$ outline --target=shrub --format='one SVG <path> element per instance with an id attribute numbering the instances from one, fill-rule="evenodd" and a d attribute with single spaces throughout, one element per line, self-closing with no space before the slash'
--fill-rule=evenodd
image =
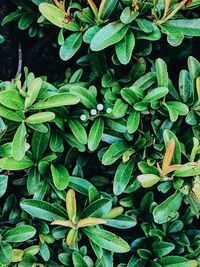
<path id="1" fill-rule="evenodd" d="M 200 69 L 198 49 L 200 33 L 200 1 L 176 0 L 143 1 L 135 0 L 70 1 L 23 0 L 14 2 L 16 10 L 3 17 L 2 25 L 12 23 L 36 42 L 49 37 L 50 32 L 56 32 L 56 37 L 51 38 L 47 52 L 39 56 L 44 63 L 36 66 L 36 76 L 27 66 L 22 70 L 19 63 L 16 77 L 10 81 L 0 80 L 0 194 L 1 200 L 0 231 L 0 266 L 43 266 L 54 267 L 58 266 L 105 267 L 109 266 L 148 267 L 194 267 L 200 265 L 200 231 L 198 221 L 200 213 Z M 43 77 L 43 67 L 49 55 L 53 66 L 54 76 L 49 73 Z M 1 46 L 9 41 L 4 33 L 0 37 Z M 56 48 L 56 62 L 50 52 Z M 20 45 L 19 52 L 24 52 Z"/>

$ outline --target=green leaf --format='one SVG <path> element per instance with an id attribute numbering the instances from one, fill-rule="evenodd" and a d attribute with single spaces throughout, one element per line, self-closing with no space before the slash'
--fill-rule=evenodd
<path id="1" fill-rule="evenodd" d="M 88 44 L 90 44 L 92 39 L 97 32 L 99 31 L 100 27 L 96 25 L 95 26 L 89 27 L 85 32 L 83 36 L 83 41 Z"/>
<path id="2" fill-rule="evenodd" d="M 62 60 L 66 61 L 72 58 L 79 49 L 81 47 L 82 41 L 82 33 L 77 32 L 72 34 L 64 41 L 64 42 L 60 49 L 60 53 L 59 53 Z"/>
<path id="3" fill-rule="evenodd" d="M 0 34 L 0 44 L 4 43 L 5 39 L 5 37 L 4 36 Z"/>
<path id="4" fill-rule="evenodd" d="M 171 243 L 167 242 L 159 241 L 157 241 L 152 244 L 153 251 L 156 256 L 161 257 L 165 256 L 175 249 L 175 245 Z"/>
<path id="5" fill-rule="evenodd" d="M 103 156 L 102 161 L 103 165 L 110 165 L 112 164 L 121 157 L 124 153 L 125 152 L 130 149 L 130 146 L 124 142 L 119 142 L 111 145 L 107 150 Z"/>
<path id="6" fill-rule="evenodd" d="M 37 161 L 41 159 L 44 153 L 47 148 L 49 142 L 50 134 L 50 130 L 46 133 L 34 132 L 32 139 L 31 145 L 32 149 L 33 159 Z"/>
<path id="7" fill-rule="evenodd" d="M 88 266 L 84 260 L 84 258 L 77 252 L 73 252 L 72 257 L 72 259 L 74 267 L 88 267 Z"/>
<path id="8" fill-rule="evenodd" d="M 121 94 L 123 98 L 129 105 L 133 106 L 138 100 L 139 99 L 137 95 L 132 89 L 128 88 L 123 88 L 120 93 L 121 93 Z"/>
<path id="9" fill-rule="evenodd" d="M 0 105 L 0 116 L 9 120 L 17 122 L 20 122 L 25 118 L 23 112 L 19 111 L 14 111 L 13 113 L 13 110 L 11 110 L 5 107 Z"/>
<path id="10" fill-rule="evenodd" d="M 119 237 L 112 233 L 102 229 L 92 228 L 93 227 L 88 227 L 84 229 L 83 230 L 83 231 L 88 237 L 90 239 L 97 245 L 107 250 L 119 253 L 125 253 L 129 251 L 130 249 L 128 243 Z"/>
<path id="11" fill-rule="evenodd" d="M 18 161 L 22 160 L 24 158 L 26 149 L 26 128 L 24 123 L 22 123 L 18 128 L 14 136 L 12 144 L 12 151 L 14 159 Z"/>
<path id="12" fill-rule="evenodd" d="M 0 197 L 2 197 L 5 193 L 7 188 L 8 180 L 8 176 L 3 174 L 1 174 L 0 177 Z"/>
<path id="13" fill-rule="evenodd" d="M 33 15 L 29 13 L 30 14 L 26 14 L 22 15 L 18 23 L 18 27 L 20 30 L 24 30 L 30 27 L 30 26 L 34 20 L 35 19 Z"/>
<path id="14" fill-rule="evenodd" d="M 169 83 L 168 82 L 168 72 L 166 63 L 160 58 L 158 58 L 155 63 L 156 67 L 156 73 L 157 77 L 158 87 L 164 87 L 168 88 Z"/>
<path id="15" fill-rule="evenodd" d="M 126 104 L 119 98 L 118 98 L 115 103 L 114 106 L 113 111 L 113 115 L 117 118 L 125 117 L 124 116 L 126 111 L 128 107 L 128 104 Z"/>
<path id="16" fill-rule="evenodd" d="M 31 124 L 36 124 L 43 123 L 49 121 L 51 121 L 55 119 L 55 114 L 52 112 L 40 112 L 35 114 L 34 114 L 28 117 L 25 121 L 26 123 Z"/>
<path id="17" fill-rule="evenodd" d="M 177 109 L 176 111 L 176 107 L 175 109 L 174 107 L 169 105 L 165 102 L 163 102 L 163 104 L 167 109 L 169 113 L 170 119 L 173 123 L 174 122 L 178 119 L 178 114 L 179 116 Z"/>
<path id="18" fill-rule="evenodd" d="M 134 110 L 130 113 L 130 114 L 127 121 L 127 131 L 131 134 L 133 134 L 138 129 L 140 122 L 140 113 Z"/>
<path id="19" fill-rule="evenodd" d="M 196 18 L 198 19 L 182 19 L 170 20 L 165 23 L 164 26 L 171 27 L 175 28 L 174 29 L 174 30 L 179 31 L 184 34 L 184 35 L 193 37 L 196 36 L 200 36 L 200 18 Z"/>
<path id="20" fill-rule="evenodd" d="M 70 119 L 68 122 L 70 128 L 72 132 L 77 139 L 81 144 L 87 144 L 87 134 L 85 129 L 79 121 L 74 119 Z"/>
<path id="21" fill-rule="evenodd" d="M 104 126 L 104 120 L 101 118 L 96 118 L 90 130 L 88 138 L 88 146 L 89 150 L 94 151 L 96 150 L 101 140 L 102 134 L 103 136 Z"/>
<path id="22" fill-rule="evenodd" d="M 69 183 L 69 181 L 70 177 L 68 172 L 66 168 L 63 165 L 59 164 L 55 166 L 52 163 L 51 166 L 51 171 L 53 179 L 53 181 L 55 186 L 58 190 L 62 190 L 66 189 Z"/>
<path id="23" fill-rule="evenodd" d="M 97 104 L 96 98 L 94 96 L 89 90 L 83 87 L 79 86 L 74 86 L 70 89 L 70 93 L 74 95 L 78 98 L 79 98 L 81 103 L 86 107 L 90 109 L 96 108 Z"/>
<path id="24" fill-rule="evenodd" d="M 168 221 L 174 217 L 176 215 L 177 211 L 181 205 L 183 197 L 183 194 L 180 192 L 175 192 L 174 194 L 169 197 L 163 202 L 159 205 L 153 210 L 153 214 L 155 222 L 159 224 L 162 224 Z"/>
<path id="25" fill-rule="evenodd" d="M 191 82 L 190 78 L 190 74 L 189 72 L 185 70 L 181 70 L 179 76 L 179 90 L 180 96 L 183 102 L 186 103 L 188 102 L 192 94 Z"/>
<path id="26" fill-rule="evenodd" d="M 93 187 L 92 183 L 91 183 L 85 179 L 76 177 L 74 176 L 70 176 L 69 187 L 80 193 L 84 195 L 88 195 L 88 192 L 89 188 Z"/>
<path id="27" fill-rule="evenodd" d="M 97 200 L 88 205 L 83 211 L 81 215 L 82 218 L 91 217 L 95 217 L 99 218 L 103 216 L 105 214 L 111 209 L 112 205 L 112 204 L 111 200 L 107 199 L 101 199 Z"/>
<path id="28" fill-rule="evenodd" d="M 8 242 L 23 242 L 33 237 L 36 233 L 36 231 L 34 227 L 33 226 L 25 225 L 21 225 L 7 231 L 3 236 L 3 239 Z"/>
<path id="29" fill-rule="evenodd" d="M 136 219 L 132 217 L 125 215 L 120 215 L 118 216 L 113 219 L 106 219 L 106 225 L 116 228 L 121 229 L 128 229 L 134 227 L 137 223 Z"/>
<path id="30" fill-rule="evenodd" d="M 128 26 L 120 22 L 111 22 L 102 28 L 96 33 L 91 42 L 91 50 L 95 51 L 99 51 L 104 49 L 107 48 L 107 47 L 119 42 L 125 35 L 128 29 Z"/>
<path id="31" fill-rule="evenodd" d="M 121 162 L 116 171 L 114 179 L 113 187 L 113 191 L 115 195 L 119 195 L 123 193 L 130 180 L 134 166 L 134 162 L 131 160 L 127 161 L 129 162 Z"/>
<path id="32" fill-rule="evenodd" d="M 64 150 L 63 139 L 60 133 L 53 133 L 51 136 L 50 143 L 50 147 L 53 152 L 63 152 Z"/>
<path id="33" fill-rule="evenodd" d="M 147 188 L 152 186 L 159 182 L 161 178 L 157 175 L 153 174 L 141 174 L 143 175 L 139 175 L 137 178 L 141 184 L 143 186 L 141 187 Z"/>
<path id="34" fill-rule="evenodd" d="M 6 170 L 22 170 L 26 168 L 28 168 L 34 165 L 34 162 L 27 157 L 26 156 L 20 161 L 18 161 L 11 157 L 5 158 L 0 159 L 0 168 Z"/>
<path id="35" fill-rule="evenodd" d="M 40 174 L 37 168 L 34 167 L 30 169 L 28 174 L 27 185 L 27 189 L 30 194 L 32 194 L 36 191 L 39 186 L 40 182 Z"/>
<path id="36" fill-rule="evenodd" d="M 164 87 L 159 87 L 155 89 L 154 89 L 147 94 L 143 99 L 143 102 L 152 102 L 160 99 L 161 98 L 162 98 L 167 95 L 169 91 L 168 88 Z"/>
<path id="37" fill-rule="evenodd" d="M 0 264 L 8 266 L 11 261 L 13 253 L 12 246 L 9 244 L 3 241 L 1 242 L 0 243 Z"/>
<path id="38" fill-rule="evenodd" d="M 115 46 L 115 50 L 117 57 L 120 62 L 120 63 L 125 65 L 129 63 L 131 59 L 133 50 L 135 46 L 135 38 L 133 33 L 128 31 L 121 41 L 118 42 Z"/>
<path id="39" fill-rule="evenodd" d="M 164 267 L 190 267 L 189 261 L 185 258 L 180 256 L 168 256 L 163 258 L 158 262 Z"/>
<path id="40" fill-rule="evenodd" d="M 74 105 L 80 102 L 79 98 L 71 94 L 67 93 L 61 93 L 51 96 L 44 100 L 42 100 L 33 105 L 33 109 L 39 110 L 41 109 L 45 109 L 57 107 L 64 106 Z"/>
<path id="41" fill-rule="evenodd" d="M 179 115 L 183 116 L 187 115 L 187 114 L 189 111 L 189 109 L 187 105 L 183 103 L 176 101 L 167 101 L 167 103 L 166 101 L 167 105 L 172 107 L 176 109 Z"/>
<path id="42" fill-rule="evenodd" d="M 65 15 L 63 11 L 55 6 L 55 5 L 47 3 L 42 3 L 39 5 L 39 9 L 43 16 L 53 24 L 61 28 L 64 26 L 64 21 Z"/>
<path id="43" fill-rule="evenodd" d="M 56 206 L 54 206 L 50 204 L 47 202 L 39 200 L 29 199 L 31 200 L 22 200 L 20 204 L 21 208 L 33 217 L 48 221 L 59 220 L 65 220 L 67 216 L 61 209 Z"/>
<path id="44" fill-rule="evenodd" d="M 108 0 L 110 1 L 106 1 L 102 12 L 101 17 L 103 20 L 107 20 L 105 19 L 109 18 L 118 2 L 118 0 Z"/>
<path id="45" fill-rule="evenodd" d="M 24 105 L 24 101 L 22 97 L 20 95 L 18 91 L 13 89 L 8 89 L 10 90 L 5 90 L 0 92 L 0 104 L 1 104 L 6 107 L 12 109 L 16 110 L 20 110 L 23 109 Z"/>
<path id="46" fill-rule="evenodd" d="M 178 29 L 176 29 L 176 28 L 172 26 L 167 26 L 166 24 L 162 24 L 164 25 L 161 25 L 161 29 L 163 33 L 167 34 L 167 41 L 170 45 L 175 47 L 181 44 L 184 38 L 184 34 Z"/>
<path id="47" fill-rule="evenodd" d="M 34 79 L 28 87 L 28 91 L 27 92 L 28 96 L 26 96 L 25 101 L 25 108 L 29 108 L 35 101 L 37 98 L 39 93 L 42 86 L 42 80 L 41 78 L 38 78 Z"/>
<path id="48" fill-rule="evenodd" d="M 131 9 L 131 7 L 126 7 L 122 12 L 120 16 L 120 19 L 122 23 L 127 24 L 131 23 L 139 14 L 138 12 Z"/>

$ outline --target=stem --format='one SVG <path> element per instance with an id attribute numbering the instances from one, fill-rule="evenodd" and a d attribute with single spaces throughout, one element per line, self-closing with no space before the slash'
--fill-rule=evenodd
<path id="1" fill-rule="evenodd" d="M 98 10 L 96 6 L 96 5 L 93 0 L 88 0 L 88 4 L 89 4 L 96 18 L 98 17 Z"/>
<path id="2" fill-rule="evenodd" d="M 179 3 L 173 11 L 167 16 L 163 19 L 162 18 L 159 22 L 160 25 L 166 22 L 174 16 L 185 4 L 188 0 L 183 0 L 183 1 Z"/>
<path id="3" fill-rule="evenodd" d="M 98 13 L 98 19 L 100 19 L 104 9 L 105 5 L 107 1 L 108 0 L 102 0 L 100 4 L 99 10 Z"/>
<path id="4" fill-rule="evenodd" d="M 15 77 L 15 80 L 21 72 L 22 70 L 22 50 L 21 43 L 19 40 L 18 51 L 18 67 Z"/>
<path id="5" fill-rule="evenodd" d="M 162 19 L 163 19 L 167 16 L 171 2 L 171 0 L 165 0 L 165 8 L 164 13 Z"/>

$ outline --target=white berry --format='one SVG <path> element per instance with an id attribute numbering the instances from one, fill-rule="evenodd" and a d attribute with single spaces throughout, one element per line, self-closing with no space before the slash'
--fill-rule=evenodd
<path id="1" fill-rule="evenodd" d="M 93 109 L 90 111 L 91 115 L 96 115 L 97 113 L 96 109 Z"/>
<path id="2" fill-rule="evenodd" d="M 87 118 L 85 114 L 82 114 L 80 117 L 81 120 L 84 121 L 87 119 Z"/>
<path id="3" fill-rule="evenodd" d="M 97 106 L 97 109 L 100 111 L 102 111 L 104 107 L 102 103 L 101 105 L 100 102 Z"/>
<path id="4" fill-rule="evenodd" d="M 107 108 L 106 111 L 108 114 L 112 112 L 112 109 L 111 108 Z"/>

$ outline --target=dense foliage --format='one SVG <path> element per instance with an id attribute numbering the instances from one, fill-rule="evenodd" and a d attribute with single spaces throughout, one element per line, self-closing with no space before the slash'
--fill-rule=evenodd
<path id="1" fill-rule="evenodd" d="M 39 267 L 73 266 L 78 267 L 162 267 L 193 267 L 200 266 L 200 229 L 199 225 L 200 205 L 200 58 L 199 50 L 200 41 L 200 0 L 153 0 L 149 1 L 137 0 L 66 1 L 52 0 L 10 0 L 10 8 L 3 17 L 0 38 L 0 50 L 7 52 L 2 57 L 0 91 L 0 266 Z M 15 30 L 19 36 L 18 59 L 13 55 L 12 34 L 7 33 Z M 4 81 L 5 67 L 12 76 L 9 81 Z M 17 73 L 14 78 L 13 71 L 13 61 Z"/>

